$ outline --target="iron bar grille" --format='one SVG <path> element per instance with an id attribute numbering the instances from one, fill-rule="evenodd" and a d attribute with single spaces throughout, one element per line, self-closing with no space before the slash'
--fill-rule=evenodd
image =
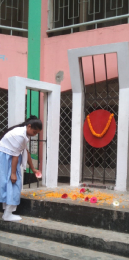
<path id="1" fill-rule="evenodd" d="M 19 36 L 27 37 L 28 33 L 28 0 L 0 0 L 0 33 L 3 34 L 9 34 Z"/>
<path id="2" fill-rule="evenodd" d="M 39 158 L 39 134 L 35 135 L 37 136 L 30 137 L 30 140 L 28 144 L 28 150 L 31 155 L 32 162 L 35 169 L 39 169 L 39 163 L 40 165 Z M 25 172 L 24 173 L 24 185 L 27 184 L 28 184 L 30 189 L 31 184 L 32 183 L 36 183 L 37 181 L 37 187 L 39 187 L 39 182 L 35 175 L 31 170 L 28 164 L 27 163 L 27 167 Z M 29 100 L 29 104 L 30 114 L 31 116 L 32 110 L 32 90 L 30 90 Z M 26 95 L 25 110 L 26 120 L 27 118 L 27 97 Z M 39 100 L 39 108 L 38 106 L 39 112 L 39 117 L 40 115 L 40 97 Z M 39 93 L 39 98 L 40 96 L 40 91 Z"/>
<path id="3" fill-rule="evenodd" d="M 83 173 L 82 177 L 83 181 L 86 180 L 92 182 L 92 183 L 97 182 L 105 184 L 106 183 L 115 183 L 116 175 L 116 168 L 117 146 L 117 130 L 116 133 L 113 139 L 110 144 L 103 148 L 94 148 L 89 145 L 84 138 L 84 144 L 83 167 Z M 98 83 L 88 86 L 85 87 L 85 118 L 90 113 L 95 110 L 99 109 L 103 109 L 107 110 L 111 113 L 114 113 L 114 117 L 117 125 L 118 121 L 118 108 L 119 88 L 118 79 L 113 79 L 115 80 L 108 80 L 104 82 Z"/>
<path id="4" fill-rule="evenodd" d="M 128 23 L 129 19 L 129 0 L 49 0 L 49 7 L 48 24 L 48 28 L 47 33 L 53 33 L 50 36 L 70 33 L 104 27 L 117 25 L 119 24 Z"/>
<path id="5" fill-rule="evenodd" d="M 45 142 L 47 146 L 47 140 L 39 139 L 39 134 L 35 135 L 37 136 L 30 137 L 30 140 L 28 145 L 28 149 L 31 155 L 32 162 L 35 169 L 40 169 L 42 172 L 42 164 L 41 162 L 42 158 L 42 154 L 43 142 Z M 39 187 L 39 181 L 35 176 L 35 175 L 31 170 L 28 164 L 27 167 L 27 168 L 24 174 L 24 185 L 27 184 L 29 185 L 29 188 L 31 188 L 31 183 L 36 183 L 37 181 L 37 187 Z M 32 90 L 30 90 L 29 107 L 30 105 L 30 116 L 32 112 L 34 109 L 34 105 L 32 108 Z M 38 114 L 38 118 L 40 118 L 40 108 L 41 94 L 39 90 L 38 98 L 39 96 Z M 25 113 L 27 119 L 27 95 L 26 97 L 26 102 Z M 42 99 L 44 105 L 44 96 L 42 96 Z M 46 161 L 47 159 L 47 154 L 46 156 Z"/>
<path id="6" fill-rule="evenodd" d="M 4 89 L 1 89 L 0 87 L 0 136 L 4 134 L 4 133 L 8 128 L 8 91 Z"/>
<path id="7" fill-rule="evenodd" d="M 58 180 L 64 182 L 65 182 L 69 181 L 70 177 L 70 170 L 71 152 L 71 133 L 72 115 L 72 93 L 73 92 L 69 91 L 61 94 L 61 99 L 60 118 L 60 126 L 59 145 L 59 153 L 58 176 L 59 176 Z"/>

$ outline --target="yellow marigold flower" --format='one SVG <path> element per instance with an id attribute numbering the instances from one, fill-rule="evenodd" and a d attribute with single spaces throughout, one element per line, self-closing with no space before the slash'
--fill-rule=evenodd
<path id="1" fill-rule="evenodd" d="M 100 138 L 104 136 L 108 129 L 111 123 L 112 119 L 114 115 L 113 112 L 109 117 L 108 121 L 104 129 L 101 133 L 102 134 L 97 134 L 94 130 L 91 123 L 90 118 L 90 117 L 91 116 L 87 115 L 87 119 L 88 125 L 92 134 L 95 136 Z"/>
<path id="2" fill-rule="evenodd" d="M 72 200 L 76 200 L 77 199 L 77 195 L 73 194 L 75 195 L 72 195 L 71 199 L 72 197 Z"/>
<path id="3" fill-rule="evenodd" d="M 78 197 L 80 198 L 84 198 L 84 196 L 81 192 L 81 195 L 80 193 Z"/>

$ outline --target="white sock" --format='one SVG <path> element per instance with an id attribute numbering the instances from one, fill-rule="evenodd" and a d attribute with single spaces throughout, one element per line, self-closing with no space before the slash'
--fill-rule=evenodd
<path id="1" fill-rule="evenodd" d="M 13 215 L 12 212 L 14 210 L 14 206 L 10 205 L 6 205 L 6 207 L 4 213 L 2 217 L 4 221 L 18 221 L 22 219 L 21 217 L 17 215 Z"/>
<path id="2" fill-rule="evenodd" d="M 5 203 L 3 203 L 3 210 L 5 210 L 7 206 L 10 206 L 10 210 L 13 212 L 16 211 L 17 207 L 18 206 L 8 205 Z"/>

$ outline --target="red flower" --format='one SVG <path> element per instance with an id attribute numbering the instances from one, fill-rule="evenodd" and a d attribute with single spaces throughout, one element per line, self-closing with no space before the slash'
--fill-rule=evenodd
<path id="1" fill-rule="evenodd" d="M 85 192 L 85 188 L 82 188 L 80 191 L 80 193 L 84 193 Z"/>
<path id="2" fill-rule="evenodd" d="M 91 203 L 97 203 L 97 198 L 96 197 L 92 197 L 90 200 Z"/>
<path id="3" fill-rule="evenodd" d="M 63 198 L 67 198 L 69 196 L 65 193 L 60 197 Z"/>
<path id="4" fill-rule="evenodd" d="M 83 187 L 86 187 L 86 184 L 83 184 Z"/>
<path id="5" fill-rule="evenodd" d="M 87 197 L 86 196 L 85 201 L 89 201 L 89 198 Z"/>

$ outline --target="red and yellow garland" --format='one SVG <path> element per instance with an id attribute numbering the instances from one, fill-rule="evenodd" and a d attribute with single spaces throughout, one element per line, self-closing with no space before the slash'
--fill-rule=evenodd
<path id="1" fill-rule="evenodd" d="M 103 131 L 99 134 L 96 133 L 93 128 L 90 120 L 90 116 L 88 115 L 87 114 L 87 119 L 88 125 L 92 134 L 96 137 L 100 138 L 104 136 L 109 128 L 110 125 L 113 117 L 114 116 L 113 112 L 109 117 L 108 121 Z"/>

